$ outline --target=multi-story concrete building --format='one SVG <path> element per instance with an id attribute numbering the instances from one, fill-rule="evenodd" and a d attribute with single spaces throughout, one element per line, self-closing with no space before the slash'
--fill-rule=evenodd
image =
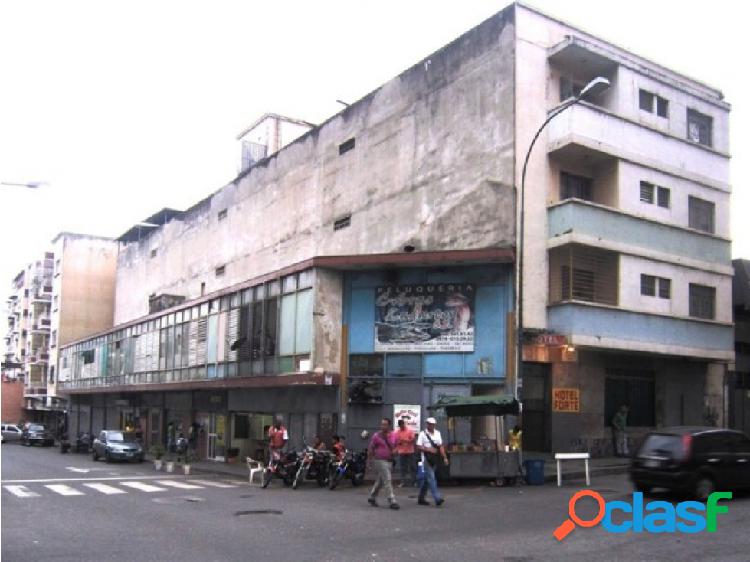
<path id="1" fill-rule="evenodd" d="M 729 426 L 750 433 L 750 260 L 744 259 L 738 259 L 733 261 L 735 272 L 733 282 L 733 299 L 735 330 L 735 367 L 730 380 L 729 391 L 729 399 L 730 411 Z"/>
<path id="2" fill-rule="evenodd" d="M 263 430 L 274 414 L 286 415 L 293 441 L 338 429 L 353 437 L 401 404 L 423 410 L 442 396 L 521 391 L 526 449 L 610 452 L 609 419 L 621 402 L 631 405 L 631 425 L 643 429 L 660 424 L 722 422 L 725 364 L 733 358 L 728 222 L 728 106 L 718 91 L 520 4 L 513 4 L 275 153 L 254 163 L 232 182 L 184 212 L 164 210 L 145 222 L 159 225 L 145 230 L 138 225 L 120 238 L 114 328 L 63 348 L 60 381 L 71 397 L 71 424 L 95 431 L 111 425 L 139 425 L 150 442 L 164 440 L 167 428 L 201 427 L 201 454 L 221 460 L 229 449 L 251 454 L 262 448 Z M 592 78 L 602 76 L 612 83 L 607 93 L 567 108 L 542 134 L 530 161 L 525 200 L 522 379 L 514 379 L 518 192 L 524 155 L 541 123 Z M 451 431 L 462 442 L 492 437 L 492 427 L 460 421 Z"/>
<path id="3" fill-rule="evenodd" d="M 32 419 L 56 424 L 59 416 L 66 408 L 65 400 L 57 394 L 58 346 L 113 326 L 115 274 L 118 245 L 113 239 L 63 232 L 52 240 L 53 251 L 45 253 L 44 259 L 34 262 L 16 276 L 8 303 L 9 332 L 6 338 L 6 375 L 13 377 L 14 371 L 10 366 L 20 366 L 25 383 L 24 395 L 25 407 Z"/>

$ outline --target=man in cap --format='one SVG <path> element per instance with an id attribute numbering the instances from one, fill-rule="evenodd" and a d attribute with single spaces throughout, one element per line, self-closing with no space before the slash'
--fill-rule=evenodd
<path id="1" fill-rule="evenodd" d="M 426 429 L 420 433 L 416 443 L 417 448 L 421 453 L 421 459 L 425 477 L 418 494 L 418 505 L 429 505 L 425 498 L 428 487 L 437 507 L 441 506 L 444 502 L 437 485 L 435 471 L 442 462 L 447 466 L 449 462 L 445 450 L 440 432 L 436 428 L 437 421 L 433 416 L 426 419 Z"/>

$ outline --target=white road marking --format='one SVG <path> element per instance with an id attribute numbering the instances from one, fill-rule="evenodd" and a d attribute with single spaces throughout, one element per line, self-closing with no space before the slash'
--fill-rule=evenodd
<path id="1" fill-rule="evenodd" d="M 116 487 L 101 483 L 83 483 L 83 485 L 107 495 L 122 494 L 126 494 L 127 492 Z"/>
<path id="2" fill-rule="evenodd" d="M 145 492 L 154 492 L 165 491 L 166 489 L 141 482 L 133 481 L 126 482 L 120 482 L 121 485 L 136 489 Z"/>
<path id="3" fill-rule="evenodd" d="M 59 485 L 45 485 L 45 487 L 58 494 L 65 496 L 74 496 L 85 495 L 84 493 L 77 490 L 66 485 L 57 484 Z"/>
<path id="4" fill-rule="evenodd" d="M 233 485 L 235 486 L 239 486 L 248 485 L 248 481 L 242 481 L 230 480 L 232 481 L 227 481 L 228 483 Z"/>
<path id="5" fill-rule="evenodd" d="M 194 480 L 192 479 L 187 481 L 187 482 L 201 485 L 206 486 L 220 488 L 233 488 L 238 487 L 234 484 L 228 484 L 220 482 L 207 480 Z"/>
<path id="6" fill-rule="evenodd" d="M 119 476 L 115 477 L 90 477 L 68 478 L 57 478 L 35 479 L 21 479 L 3 480 L 4 483 L 14 484 L 33 483 L 56 482 L 69 482 L 92 481 L 104 481 L 121 480 L 125 479 L 130 480 L 151 480 L 169 478 L 164 476 Z"/>
<path id="7" fill-rule="evenodd" d="M 190 484 L 174 480 L 160 480 L 155 482 L 159 484 L 172 487 L 182 489 L 202 489 L 202 486 Z"/>
<path id="8" fill-rule="evenodd" d="M 17 497 L 24 498 L 39 497 L 39 494 L 31 491 L 25 486 L 17 485 L 7 485 L 3 487 L 11 493 Z"/>
<path id="9" fill-rule="evenodd" d="M 69 467 L 65 467 L 67 471 L 68 470 L 72 472 L 85 473 L 86 473 L 90 472 L 90 469 L 85 468 Z"/>

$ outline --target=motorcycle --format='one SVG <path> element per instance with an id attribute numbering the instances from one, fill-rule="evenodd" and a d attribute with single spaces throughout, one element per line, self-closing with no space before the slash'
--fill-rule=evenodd
<path id="1" fill-rule="evenodd" d="M 329 476 L 329 467 L 333 457 L 330 451 L 319 451 L 307 445 L 301 454 L 298 461 L 298 467 L 292 485 L 292 489 L 297 489 L 302 482 L 307 479 L 317 481 L 319 487 L 324 487 L 328 484 Z"/>
<path id="2" fill-rule="evenodd" d="M 332 462 L 330 467 L 329 482 L 329 490 L 335 489 L 340 482 L 345 479 L 350 479 L 353 486 L 357 486 L 363 483 L 365 475 L 367 456 L 367 450 L 357 452 L 347 450 L 343 458 Z"/>
<path id="3" fill-rule="evenodd" d="M 285 454 L 275 452 L 266 470 L 265 469 L 262 487 L 266 489 L 274 477 L 281 479 L 286 486 L 292 486 L 297 467 L 298 457 L 296 452 L 292 451 Z"/>
<path id="4" fill-rule="evenodd" d="M 77 435 L 76 439 L 75 452 L 88 454 L 90 452 L 93 440 L 91 435 L 87 432 L 82 432 Z"/>

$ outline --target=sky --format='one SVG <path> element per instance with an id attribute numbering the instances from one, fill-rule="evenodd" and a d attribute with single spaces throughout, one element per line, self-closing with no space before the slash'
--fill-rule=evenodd
<path id="1" fill-rule="evenodd" d="M 0 182 L 44 181 L 48 184 L 35 190 L 0 185 L 0 296 L 4 297 L 16 272 L 46 249 L 50 241 L 61 230 L 116 237 L 163 206 L 185 209 L 235 177 L 240 154 L 235 136 L 264 112 L 276 112 L 319 124 L 341 109 L 337 99 L 353 102 L 506 6 L 508 1 L 462 1 L 422 0 L 229 2 L 151 1 L 0 1 Z M 733 200 L 733 257 L 750 257 L 750 195 L 746 189 L 750 179 L 750 105 L 746 33 L 745 3 L 729 0 L 702 2 L 667 0 L 653 1 L 532 0 L 531 5 L 620 46 L 721 89 L 732 106 L 731 137 Z"/>

